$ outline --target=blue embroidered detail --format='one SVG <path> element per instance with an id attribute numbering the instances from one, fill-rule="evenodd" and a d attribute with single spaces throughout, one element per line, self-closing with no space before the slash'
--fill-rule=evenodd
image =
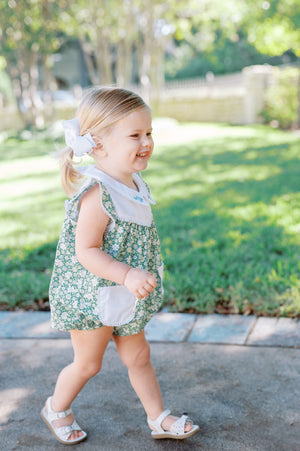
<path id="1" fill-rule="evenodd" d="M 139 201 L 143 203 L 144 201 L 145 200 L 141 197 L 136 195 L 134 198 L 134 199 Z"/>

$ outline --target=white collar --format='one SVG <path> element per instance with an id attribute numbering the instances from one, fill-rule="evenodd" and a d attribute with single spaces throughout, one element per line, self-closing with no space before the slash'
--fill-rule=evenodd
<path id="1" fill-rule="evenodd" d="M 77 167 L 76 170 L 85 176 L 101 181 L 106 186 L 118 192 L 124 196 L 140 204 L 148 205 L 150 204 L 155 204 L 155 202 L 152 198 L 141 176 L 137 173 L 133 173 L 133 179 L 138 188 L 138 191 L 135 190 L 114 179 L 113 177 L 97 168 L 95 165 L 90 165 L 88 166 Z"/>

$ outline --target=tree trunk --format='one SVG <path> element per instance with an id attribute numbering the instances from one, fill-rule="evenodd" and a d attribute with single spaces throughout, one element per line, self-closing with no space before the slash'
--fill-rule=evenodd
<path id="1" fill-rule="evenodd" d="M 7 72 L 12 81 L 13 91 L 16 101 L 18 111 L 26 127 L 36 126 L 37 128 L 41 128 L 45 126 L 43 110 L 44 105 L 38 91 L 39 80 L 38 61 L 38 53 L 36 52 L 23 49 L 18 49 L 17 54 L 16 63 L 6 58 L 7 68 Z"/>
<path id="2" fill-rule="evenodd" d="M 135 27 L 135 20 L 133 12 L 133 4 L 132 0 L 123 0 L 122 25 L 119 31 L 120 40 L 117 44 L 116 69 L 116 82 L 118 86 L 129 87 L 131 83 L 132 79 L 132 58 L 134 37 Z"/>
<path id="3" fill-rule="evenodd" d="M 153 52 L 152 57 L 151 72 L 151 76 L 150 74 L 152 88 L 151 91 L 151 104 L 155 112 L 158 107 L 160 101 L 162 88 L 164 83 L 164 50 L 163 41 L 159 41 L 156 46 Z"/>
<path id="4" fill-rule="evenodd" d="M 131 81 L 132 67 L 132 41 L 130 37 L 126 38 L 121 41 L 117 44 L 116 70 L 116 82 L 117 86 L 124 87 L 128 87 Z"/>
<path id="5" fill-rule="evenodd" d="M 91 47 L 85 36 L 81 36 L 80 35 L 79 40 L 83 53 L 85 62 L 88 70 L 89 76 L 90 79 L 93 85 L 96 85 L 100 84 L 100 80 L 98 71 L 95 68 L 92 51 Z"/>
<path id="6" fill-rule="evenodd" d="M 106 36 L 105 30 L 97 28 L 97 43 L 95 55 L 97 70 L 101 85 L 102 84 L 112 84 L 112 74 L 110 44 Z"/>
<path id="7" fill-rule="evenodd" d="M 297 119 L 297 128 L 300 129 L 300 57 L 298 57 L 297 60 L 298 73 L 297 82 Z"/>
<path id="8" fill-rule="evenodd" d="M 153 33 L 153 5 L 149 2 L 142 18 L 141 30 L 142 38 L 142 42 L 139 48 L 139 64 L 140 76 L 141 94 L 146 103 L 150 103 L 151 79 L 150 81 L 151 58 L 151 49 L 154 38 Z"/>
<path id="9" fill-rule="evenodd" d="M 45 126 L 44 109 L 44 105 L 43 100 L 39 94 L 38 90 L 39 86 L 39 81 L 38 58 L 38 53 L 35 51 L 31 51 L 28 56 L 29 64 L 28 73 L 29 71 L 29 83 L 30 81 L 29 89 L 29 93 L 31 101 L 32 108 L 32 112 L 34 124 L 38 129 L 44 128 Z"/>
<path id="10" fill-rule="evenodd" d="M 6 67 L 5 69 L 7 74 L 11 81 L 12 87 L 18 114 L 24 126 L 25 127 L 29 125 L 26 117 L 22 108 L 22 92 L 19 74 L 17 69 L 15 65 L 11 65 L 9 60 L 7 58 L 6 61 Z"/>
<path id="11" fill-rule="evenodd" d="M 52 65 L 51 60 L 48 55 L 43 55 L 41 59 L 43 74 L 42 90 L 44 97 L 43 96 L 44 108 L 44 114 L 46 123 L 51 123 L 54 118 L 54 102 L 52 96 L 53 91 L 56 89 L 55 82 L 51 73 Z"/>

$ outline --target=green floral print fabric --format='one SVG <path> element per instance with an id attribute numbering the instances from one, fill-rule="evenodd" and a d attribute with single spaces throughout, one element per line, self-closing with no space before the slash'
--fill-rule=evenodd
<path id="1" fill-rule="evenodd" d="M 159 239 L 153 219 L 150 226 L 122 219 L 118 215 L 108 187 L 101 181 L 101 177 L 89 179 L 74 197 L 65 204 L 66 214 L 57 248 L 49 292 L 51 311 L 51 324 L 53 328 L 64 331 L 73 330 L 91 330 L 104 326 L 100 319 L 99 310 L 99 290 L 103 287 L 117 286 L 117 284 L 108 280 L 100 278 L 87 270 L 78 262 L 75 252 L 75 237 L 78 214 L 78 209 L 81 198 L 95 184 L 99 184 L 99 201 L 110 219 L 103 238 L 101 249 L 114 258 L 135 268 L 145 269 L 154 275 L 158 281 L 156 289 L 147 298 L 137 301 L 133 319 L 126 324 L 114 326 L 113 334 L 121 336 L 137 334 L 142 331 L 151 318 L 161 307 L 163 295 L 162 280 L 162 270 L 163 264 L 161 259 Z M 140 209 L 139 194 L 132 190 L 138 206 Z M 140 183 L 148 190 L 149 188 L 139 175 Z M 126 199 L 120 191 L 121 202 L 125 202 L 126 209 Z"/>

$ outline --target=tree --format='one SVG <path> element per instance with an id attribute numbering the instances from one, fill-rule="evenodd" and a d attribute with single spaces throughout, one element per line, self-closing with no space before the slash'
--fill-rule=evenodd
<path id="1" fill-rule="evenodd" d="M 44 125 L 44 105 L 38 93 L 40 87 L 44 91 L 48 91 L 51 84 L 51 71 L 52 57 L 68 35 L 78 39 L 83 50 L 90 78 L 92 84 L 110 84 L 115 83 L 120 86 L 128 86 L 136 77 L 145 100 L 150 101 L 150 93 L 155 98 L 159 98 L 160 88 L 164 81 L 164 59 L 166 48 L 174 36 L 178 40 L 188 40 L 196 50 L 210 50 L 213 46 L 217 30 L 223 30 L 222 36 L 235 40 L 236 31 L 242 20 L 245 8 L 245 0 L 228 0 L 223 4 L 216 0 L 117 0 L 24 0 L 20 3 L 16 0 L 0 0 L 0 39 L 2 46 L 2 52 L 6 60 L 6 69 L 11 79 L 20 112 L 25 116 L 27 125 L 34 123 L 39 126 Z"/>
<path id="2" fill-rule="evenodd" d="M 250 0 L 247 4 L 248 11 L 244 18 L 245 24 L 248 34 L 248 40 L 262 53 L 273 56 L 280 55 L 288 50 L 292 50 L 298 58 L 298 81 L 297 85 L 298 111 L 298 125 L 300 128 L 300 4 L 299 0 L 272 0 L 268 1 Z"/>
<path id="3" fill-rule="evenodd" d="M 51 55 L 61 46 L 58 34 L 61 9 L 67 6 L 66 0 L 24 0 L 20 2 L 13 0 L 0 0 L 0 40 L 2 51 L 6 64 L 5 69 L 10 77 L 19 112 L 27 125 L 44 126 L 44 102 L 39 94 L 40 80 L 40 67 L 42 68 L 43 78 L 42 88 L 49 87 L 51 76 Z"/>
<path id="4" fill-rule="evenodd" d="M 139 45 L 141 56 L 139 65 L 140 71 L 140 83 L 145 92 L 148 83 L 148 93 L 152 81 L 151 90 L 154 94 L 154 98 L 158 98 L 161 86 L 164 80 L 164 61 L 166 49 L 172 39 L 179 41 L 187 40 L 195 50 L 212 50 L 217 31 L 222 28 L 224 37 L 230 37 L 234 39 L 236 35 L 236 30 L 242 18 L 243 0 L 228 0 L 223 4 L 216 0 L 171 0 L 167 2 L 159 0 L 154 1 L 138 2 L 140 13 L 139 12 L 141 26 L 139 28 L 141 37 Z"/>
<path id="5" fill-rule="evenodd" d="M 177 19 L 174 23 L 176 28 L 174 35 L 174 43 L 167 55 L 166 66 L 171 77 L 180 71 L 183 79 L 191 69 L 194 76 L 205 75 L 206 71 L 211 71 L 212 67 L 218 68 L 217 72 L 221 72 L 223 67 L 223 72 L 230 61 L 224 61 L 225 53 L 227 49 L 232 49 L 242 41 L 241 36 L 240 24 L 243 16 L 243 0 L 238 0 L 234 1 L 228 0 L 222 4 L 216 0 L 203 0 L 199 2 L 191 0 L 184 3 L 186 4 L 179 11 Z"/>
<path id="6" fill-rule="evenodd" d="M 162 19 L 170 7 L 170 3 L 173 7 L 176 3 L 159 0 L 150 1 L 132 0 L 77 0 L 69 12 L 69 23 L 75 18 L 73 34 L 78 36 L 81 45 L 84 53 L 92 84 L 108 84 L 115 83 L 120 86 L 128 86 L 133 80 L 137 76 L 144 96 L 148 99 L 149 95 L 151 79 L 156 87 L 163 79 L 162 73 L 166 30 L 166 20 Z"/>
<path id="7" fill-rule="evenodd" d="M 117 6 L 117 0 L 77 0 L 73 4 L 66 12 L 69 16 L 69 22 L 73 24 L 72 34 L 79 39 L 85 58 L 92 84 L 111 84 L 113 80 L 112 77 L 112 52 L 111 46 L 113 41 L 113 37 L 116 31 L 117 18 L 119 13 Z"/>
<path id="8" fill-rule="evenodd" d="M 248 39 L 261 53 L 273 56 L 280 55 L 288 50 L 292 50 L 300 58 L 300 4 L 299 0 L 286 0 L 283 2 L 280 0 L 263 1 L 259 0 L 251 0 L 247 2 L 247 9 L 243 20 L 248 32 Z"/>

